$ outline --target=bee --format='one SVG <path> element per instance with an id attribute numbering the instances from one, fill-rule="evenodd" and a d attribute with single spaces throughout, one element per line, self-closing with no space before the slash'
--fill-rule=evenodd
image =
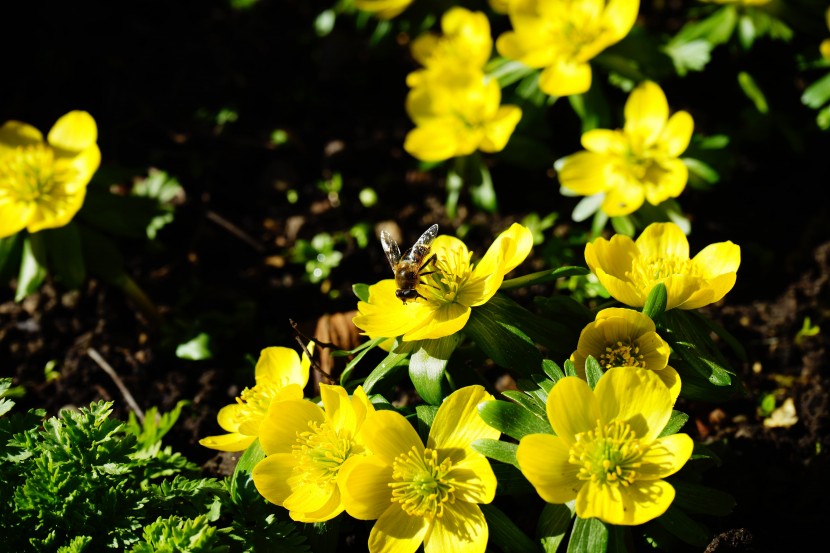
<path id="1" fill-rule="evenodd" d="M 384 230 L 381 231 L 380 237 L 383 248 L 395 276 L 395 281 L 397 286 L 396 297 L 406 304 L 407 300 L 413 301 L 420 297 L 426 299 L 415 289 L 420 282 L 420 277 L 432 272 L 422 273 L 424 268 L 436 259 L 435 253 L 424 261 L 429 254 L 431 245 L 438 233 L 438 225 L 434 224 L 425 231 L 412 247 L 407 250 L 401 255 L 399 246 L 389 233 Z"/>

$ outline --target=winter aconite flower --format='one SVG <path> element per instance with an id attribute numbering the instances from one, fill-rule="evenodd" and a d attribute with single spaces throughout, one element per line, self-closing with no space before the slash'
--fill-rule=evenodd
<path id="1" fill-rule="evenodd" d="M 558 160 L 555 165 L 562 188 L 573 194 L 585 196 L 604 194 L 601 209 L 609 216 L 623 216 L 638 210 L 645 201 L 657 205 L 668 199 L 678 197 L 688 182 L 688 169 L 679 157 L 688 147 L 694 127 L 692 118 L 686 111 L 680 111 L 669 117 L 669 108 L 665 94 L 657 84 L 646 81 L 632 91 L 625 105 L 625 127 L 621 130 L 594 129 L 582 135 L 582 145 L 587 149 Z"/>
<path id="2" fill-rule="evenodd" d="M 498 52 L 504 57 L 516 60 L 532 68 L 544 68 L 539 79 L 539 88 L 545 93 L 555 96 L 565 96 L 584 93 L 590 89 L 592 80 L 592 71 L 588 62 L 605 49 L 625 37 L 633 26 L 639 10 L 639 0 L 563 0 L 559 1 L 537 0 L 511 0 L 508 4 L 508 13 L 514 30 L 501 34 L 496 43 Z"/>
<path id="3" fill-rule="evenodd" d="M 439 161 L 471 154 L 478 150 L 487 153 L 500 152 L 506 145 L 521 117 L 521 109 L 517 106 L 501 104 L 501 89 L 497 81 L 485 75 L 483 68 L 492 53 L 492 41 L 488 18 L 481 12 L 473 12 L 456 6 L 442 16 L 442 36 L 426 34 L 413 41 L 412 56 L 425 67 L 407 76 L 407 83 L 411 88 L 406 100 L 406 111 L 416 126 L 405 138 L 404 149 L 414 157 L 424 161 Z"/>
<path id="4" fill-rule="evenodd" d="M 262 423 L 260 434 L 260 442 L 267 456 L 254 467 L 252 475 L 255 486 L 266 499 L 289 510 L 290 518 L 303 522 L 319 522 L 332 519 L 344 510 L 338 483 L 338 476 L 345 460 L 368 453 L 367 443 L 357 435 L 362 425 L 374 415 L 374 408 L 362 388 L 358 386 L 351 399 L 343 387 L 320 384 L 320 389 L 323 408 L 309 401 L 298 399 L 273 403 Z"/>
<path id="5" fill-rule="evenodd" d="M 730 241 L 708 245 L 690 260 L 688 239 L 675 223 L 653 223 L 647 227 L 635 241 L 629 237 L 617 234 L 610 239 L 600 238 L 586 245 L 585 258 L 587 265 L 614 298 L 624 304 L 633 307 L 642 307 L 653 287 L 659 283 L 665 284 L 667 292 L 667 309 L 696 309 L 718 301 L 734 286 L 740 261 L 740 247 Z"/>
<path id="6" fill-rule="evenodd" d="M 830 60 L 830 38 L 823 40 L 820 45 L 820 52 L 822 56 L 825 60 Z M 828 7 L 825 13 L 826 25 L 830 30 L 830 7 Z"/>
<path id="7" fill-rule="evenodd" d="M 486 303 L 497 291 L 506 275 L 523 261 L 531 250 L 533 239 L 529 228 L 515 224 L 499 235 L 477 265 L 471 262 L 472 254 L 461 240 L 446 235 L 438 236 L 432 245 L 430 255 L 435 254 L 434 271 L 422 279 L 416 290 L 424 297 L 404 304 L 395 296 L 396 286 L 394 279 L 383 280 L 369 288 L 369 302 L 358 302 L 358 314 L 353 320 L 355 325 L 371 338 L 382 337 L 391 338 L 402 336 L 404 341 L 441 338 L 459 332 L 468 321 L 472 308 Z"/>
<path id="8" fill-rule="evenodd" d="M 379 19 L 386 20 L 394 18 L 408 8 L 413 0 L 355 0 L 355 7 L 360 10 L 374 14 Z"/>
<path id="9" fill-rule="evenodd" d="M 652 319 L 641 312 L 623 308 L 606 308 L 597 313 L 595 321 L 587 325 L 581 332 L 576 351 L 570 356 L 579 376 L 585 377 L 585 363 L 588 356 L 592 356 L 605 371 L 615 367 L 626 367 L 647 369 L 655 372 L 671 391 L 672 398 L 676 399 L 680 391 L 680 379 L 676 371 L 668 365 L 670 350 L 668 343 L 661 338 Z"/>
<path id="10" fill-rule="evenodd" d="M 349 461 L 342 471 L 340 479 L 344 502 L 349 515 L 362 520 L 377 520 L 369 536 L 368 550 L 372 553 L 383 552 L 414 553 L 423 542 L 425 553 L 453 552 L 484 553 L 488 539 L 488 527 L 479 505 L 493 501 L 496 487 L 496 478 L 486 458 L 471 448 L 472 442 L 481 438 L 498 439 L 500 433 L 487 425 L 478 415 L 477 404 L 494 398 L 480 386 L 469 386 L 456 391 L 446 398 L 436 414 L 425 447 L 412 425 L 396 411 L 378 411 L 361 429 L 362 440 L 371 445 L 373 455 Z"/>
<path id="11" fill-rule="evenodd" d="M 97 126 L 91 115 L 84 111 L 72 111 L 60 117 L 49 132 L 45 141 L 41 132 L 32 126 L 18 121 L 7 121 L 0 129 L 0 238 L 11 236 L 24 229 L 33 233 L 45 229 L 61 227 L 68 224 L 84 203 L 87 185 L 100 164 L 101 155 L 97 143 Z"/>
<path id="12" fill-rule="evenodd" d="M 601 377 L 594 391 L 579 377 L 565 377 L 554 386 L 547 399 L 547 416 L 556 435 L 532 434 L 521 438 L 516 455 L 520 469 L 544 500 L 550 503 L 563 503 L 575 499 L 576 514 L 583 519 L 594 517 L 614 525 L 639 525 L 660 516 L 668 509 L 675 497 L 674 487 L 662 479 L 677 472 L 691 456 L 694 443 L 687 434 L 677 434 L 658 437 L 670 418 L 674 401 L 669 390 L 652 370 L 621 368 L 611 368 Z"/>
<path id="13" fill-rule="evenodd" d="M 310 361 L 304 353 L 302 360 L 294 349 L 282 347 L 270 347 L 262 350 L 255 368 L 256 385 L 252 388 L 245 388 L 237 399 L 237 403 L 222 407 L 217 416 L 219 425 L 229 433 L 205 438 L 198 443 L 209 448 L 224 451 L 243 451 L 259 437 L 261 424 L 273 402 L 285 400 L 303 398 L 303 388 L 308 384 Z"/>

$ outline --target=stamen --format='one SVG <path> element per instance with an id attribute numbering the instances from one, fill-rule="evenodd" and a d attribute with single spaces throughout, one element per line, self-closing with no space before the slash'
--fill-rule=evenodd
<path id="1" fill-rule="evenodd" d="M 392 491 L 392 501 L 399 503 L 405 512 L 411 516 L 431 518 L 442 518 L 445 503 L 455 503 L 456 481 L 448 477 L 453 463 L 447 458 L 439 462 L 438 451 L 427 448 L 420 455 L 414 445 L 409 452 L 399 455 L 393 463 L 393 482 L 388 483 Z"/>
<path id="2" fill-rule="evenodd" d="M 638 439 L 629 424 L 623 421 L 613 421 L 604 426 L 598 420 L 596 429 L 581 433 L 576 436 L 576 441 L 570 450 L 569 462 L 580 466 L 577 476 L 581 479 L 602 485 L 619 485 L 627 487 L 637 480 L 637 469 L 642 466 L 641 458 L 644 452 Z"/>

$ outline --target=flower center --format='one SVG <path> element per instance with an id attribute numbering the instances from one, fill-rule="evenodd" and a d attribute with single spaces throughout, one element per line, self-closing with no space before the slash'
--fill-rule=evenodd
<path id="1" fill-rule="evenodd" d="M 439 255 L 435 262 L 435 271 L 432 275 L 428 275 L 424 287 L 426 291 L 425 295 L 429 300 L 446 304 L 455 302 L 460 291 L 472 273 L 473 267 L 471 262 L 472 252 L 464 253 L 462 248 L 453 251 L 449 251 L 444 255 Z"/>
<path id="2" fill-rule="evenodd" d="M 336 485 L 336 477 L 342 464 L 348 457 L 356 452 L 351 439 L 339 436 L 337 432 L 329 422 L 318 423 L 310 421 L 308 431 L 298 432 L 296 441 L 292 446 L 292 453 L 296 460 L 292 479 L 298 479 L 304 484 L 313 484 L 323 487 L 331 487 Z M 294 482 L 292 488 L 298 483 Z"/>
<path id="3" fill-rule="evenodd" d="M 628 423 L 615 420 L 603 426 L 597 421 L 597 429 L 579 433 L 576 437 L 576 441 L 570 448 L 569 462 L 580 466 L 577 476 L 579 479 L 602 485 L 609 484 L 628 486 L 637 479 L 637 471 L 642 465 L 641 458 L 644 452 L 638 439 Z"/>
<path id="4" fill-rule="evenodd" d="M 54 152 L 48 145 L 40 143 L 15 148 L 0 159 L 0 199 L 5 197 L 21 203 L 40 202 L 49 202 L 54 192 L 56 182 L 61 178 L 55 165 Z"/>
<path id="5" fill-rule="evenodd" d="M 605 350 L 600 356 L 598 360 L 603 367 L 607 369 L 615 367 L 635 367 L 646 368 L 644 356 L 640 352 L 639 346 L 618 341 L 610 346 L 606 346 Z"/>
<path id="6" fill-rule="evenodd" d="M 245 388 L 235 400 L 243 407 L 237 411 L 236 419 L 240 421 L 246 420 L 254 418 L 261 419 L 265 416 L 276 391 L 273 387 L 259 384 L 251 388 Z"/>
<path id="7" fill-rule="evenodd" d="M 698 276 L 697 271 L 689 258 L 671 257 L 640 256 L 633 260 L 630 272 L 626 275 L 634 282 L 649 283 L 660 282 L 673 275 Z"/>
<path id="8" fill-rule="evenodd" d="M 431 519 L 442 517 L 445 503 L 455 503 L 456 482 L 447 475 L 452 469 L 452 462 L 448 457 L 439 463 L 437 451 L 427 448 L 420 455 L 414 445 L 409 452 L 400 455 L 393 461 L 393 481 L 389 485 L 392 489 L 392 501 L 398 502 L 407 514 Z"/>

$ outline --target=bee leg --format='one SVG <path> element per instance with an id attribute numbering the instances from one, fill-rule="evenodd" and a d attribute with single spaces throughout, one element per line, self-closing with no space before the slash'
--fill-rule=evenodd
<path id="1" fill-rule="evenodd" d="M 420 266 L 420 268 L 423 268 L 432 263 L 434 263 L 437 258 L 437 254 L 433 253 L 427 260 L 427 261 Z"/>

